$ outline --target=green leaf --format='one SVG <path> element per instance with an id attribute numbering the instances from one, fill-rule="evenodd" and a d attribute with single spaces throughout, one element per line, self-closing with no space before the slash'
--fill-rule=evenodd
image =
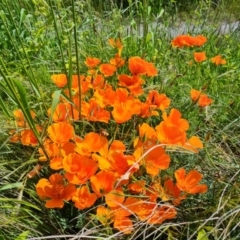
<path id="1" fill-rule="evenodd" d="M 164 11 L 164 9 L 161 9 L 160 13 L 158 13 L 157 18 L 159 18 L 163 15 Z"/>
<path id="2" fill-rule="evenodd" d="M 19 182 L 15 183 L 7 184 L 0 188 L 0 191 L 14 188 L 21 188 L 23 186 L 22 182 Z"/>
<path id="3" fill-rule="evenodd" d="M 51 119 L 52 117 L 59 102 L 59 101 L 61 94 L 61 90 L 58 90 L 53 93 L 53 97 L 51 109 Z"/>
<path id="4" fill-rule="evenodd" d="M 149 43 L 152 39 L 152 32 L 148 32 L 148 33 L 146 37 L 146 43 Z"/>
<path id="5" fill-rule="evenodd" d="M 13 198 L 0 198 L 0 202 L 11 202 L 15 204 L 19 204 L 30 207 L 31 208 L 35 209 L 39 211 L 40 211 L 42 210 L 37 207 L 37 206 L 22 200 L 20 200 Z"/>
<path id="6" fill-rule="evenodd" d="M 203 229 L 199 230 L 198 233 L 197 240 L 209 240 L 209 239 L 205 230 Z"/>
<path id="7" fill-rule="evenodd" d="M 26 240 L 28 236 L 29 232 L 30 231 L 25 231 L 23 232 L 16 238 L 13 240 Z"/>

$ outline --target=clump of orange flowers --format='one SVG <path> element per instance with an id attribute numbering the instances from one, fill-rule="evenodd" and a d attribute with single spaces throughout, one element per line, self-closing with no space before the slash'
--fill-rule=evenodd
<path id="1" fill-rule="evenodd" d="M 198 46 L 199 47 L 203 45 L 207 42 L 207 38 L 205 36 L 199 35 L 195 36 L 185 35 L 179 35 L 173 39 L 171 43 L 173 47 L 178 47 L 180 48 L 185 47 L 189 47 Z"/>
<path id="2" fill-rule="evenodd" d="M 212 105 L 213 100 L 210 98 L 205 94 L 200 91 L 193 89 L 190 92 L 190 93 L 192 101 L 197 103 L 199 107 L 203 108 L 210 105 L 211 103 Z"/>
<path id="3" fill-rule="evenodd" d="M 177 206 L 191 194 L 203 193 L 207 192 L 207 186 L 200 183 L 203 175 L 195 170 L 190 170 L 186 175 L 186 171 L 183 167 L 175 171 L 175 179 L 171 176 L 161 178 L 161 172 L 169 170 L 171 163 L 171 159 L 168 153 L 168 147 L 180 147 L 196 153 L 203 148 L 201 140 L 196 136 L 188 136 L 189 123 L 176 108 L 169 109 L 171 101 L 165 94 L 154 90 L 146 92 L 144 86 L 151 77 L 157 76 L 158 71 L 154 64 L 139 56 L 133 56 L 127 60 L 122 57 L 123 47 L 121 39 L 108 41 L 112 47 L 117 49 L 116 55 L 108 62 L 104 62 L 100 59 L 93 57 L 87 57 L 85 61 L 86 69 L 86 75 L 72 75 L 72 80 L 64 74 L 56 74 L 51 77 L 56 86 L 61 88 L 67 98 L 61 98 L 55 109 L 49 108 L 46 114 L 50 119 L 48 127 L 39 126 L 38 130 L 44 138 L 43 144 L 39 147 L 33 134 L 27 125 L 23 115 L 19 110 L 14 112 L 17 126 L 21 128 L 13 141 L 38 148 L 40 166 L 51 169 L 52 174 L 40 179 L 36 185 L 37 194 L 45 203 L 45 208 L 63 208 L 65 203 L 73 204 L 79 210 L 88 210 L 87 212 L 105 226 L 109 225 L 126 234 L 133 232 L 135 220 L 152 225 L 160 224 L 177 216 Z M 179 47 L 195 45 L 200 46 L 206 42 L 206 38 L 202 36 L 193 37 L 183 36 L 174 40 L 172 44 Z M 81 129 L 74 127 L 79 121 L 91 123 L 92 129 L 88 128 Z M 159 122 L 154 126 L 147 124 L 144 120 L 158 115 Z M 195 100 L 205 96 L 195 91 L 192 96 Z M 108 124 L 113 130 L 112 134 L 108 134 Z M 136 129 L 132 129 L 132 122 L 137 123 Z M 128 128 L 128 133 L 122 134 L 122 130 Z M 98 126 L 106 126 L 103 130 Z M 136 130 L 135 136 L 131 131 Z M 69 89 L 73 90 L 71 95 Z"/>

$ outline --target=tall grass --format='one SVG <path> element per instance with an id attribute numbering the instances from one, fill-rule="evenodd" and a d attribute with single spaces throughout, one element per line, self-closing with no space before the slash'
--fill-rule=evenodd
<path id="1" fill-rule="evenodd" d="M 235 18 L 236 1 L 232 1 L 232 6 L 226 1 L 220 1 L 219 6 L 210 1 L 200 1 L 192 10 L 196 15 L 195 24 L 200 27 L 201 34 L 208 36 L 208 43 L 198 51 L 206 51 L 210 57 L 221 53 L 227 60 L 227 66 L 219 67 L 209 64 L 188 64 L 192 59 L 192 50 L 172 49 L 170 43 L 171 37 L 165 28 L 152 28 L 149 23 L 154 20 L 166 27 L 171 26 L 178 17 L 174 14 L 181 10 L 180 19 L 187 18 L 182 7 L 173 2 L 168 5 L 163 1 L 122 1 L 63 1 L 14 1 L 0 0 L 0 22 L 2 29 L 0 36 L 0 77 L 1 134 L 0 149 L 0 239 L 48 239 L 78 239 L 82 238 L 113 239 L 195 239 L 239 240 L 240 196 L 239 179 L 239 147 L 240 127 L 239 123 L 240 95 L 240 69 L 239 65 L 240 55 L 239 28 L 224 35 L 216 31 L 217 19 L 223 20 L 224 13 L 222 9 L 226 8 L 232 11 L 231 20 Z M 83 73 L 86 69 L 83 63 L 87 56 L 96 56 L 106 61 L 113 52 L 106 43 L 110 37 L 115 38 L 120 37 L 124 43 L 124 57 L 135 56 L 142 56 L 156 64 L 160 74 L 147 84 L 146 88 L 160 90 L 172 99 L 172 107 L 180 109 L 184 116 L 191 124 L 190 133 L 199 135 L 204 142 L 204 149 L 199 155 L 171 154 L 175 168 L 181 165 L 198 169 L 205 177 L 209 190 L 206 195 L 187 200 L 179 209 L 178 218 L 173 222 L 150 228 L 146 225 L 136 224 L 136 230 L 132 235 L 126 236 L 100 228 L 95 220 L 86 218 L 86 212 L 74 210 L 69 204 L 63 210 L 47 210 L 35 192 L 35 185 L 40 177 L 45 176 L 46 168 L 30 180 L 27 175 L 38 163 L 38 152 L 33 148 L 9 142 L 9 131 L 14 127 L 12 110 L 19 108 L 22 110 L 29 126 L 34 132 L 41 146 L 43 134 L 39 134 L 32 118 L 30 109 L 38 113 L 37 123 L 44 125 L 46 129 L 51 122 L 45 113 L 47 106 L 56 106 L 60 96 L 51 82 L 50 75 L 54 73 L 66 73 L 70 80 L 73 73 Z M 201 111 L 189 102 L 189 93 L 192 88 L 198 89 L 205 88 L 214 100 L 214 105 Z M 220 15 L 215 19 L 211 7 Z M 141 33 L 139 22 L 143 22 L 143 34 Z M 207 15 L 212 21 L 208 26 Z M 193 29 L 189 28 L 188 33 L 192 33 Z M 55 96 L 50 97 L 55 90 Z"/>

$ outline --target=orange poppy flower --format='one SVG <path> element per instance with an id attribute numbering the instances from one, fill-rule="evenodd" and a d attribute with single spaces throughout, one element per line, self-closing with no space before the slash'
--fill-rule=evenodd
<path id="1" fill-rule="evenodd" d="M 194 89 L 192 89 L 190 93 L 191 97 L 191 98 L 195 103 L 197 100 L 198 105 L 203 108 L 204 107 L 208 106 L 214 101 L 210 98 L 205 94 L 204 94 L 201 92 Z"/>
<path id="2" fill-rule="evenodd" d="M 93 190 L 98 196 L 102 196 L 105 195 L 113 190 L 115 182 L 115 180 L 116 180 L 113 172 L 109 171 L 100 171 L 95 175 L 90 178 L 91 185 Z"/>
<path id="3" fill-rule="evenodd" d="M 156 134 L 156 130 L 155 132 L 154 128 L 150 127 L 147 123 L 143 123 L 141 126 L 140 124 L 138 128 L 139 132 L 139 135 L 143 140 L 146 139 L 144 140 L 149 139 L 157 139 Z"/>
<path id="4" fill-rule="evenodd" d="M 168 168 L 170 163 L 170 156 L 166 154 L 165 155 L 165 151 L 162 147 L 158 146 L 160 147 L 156 147 L 151 150 L 144 159 L 145 159 L 145 162 L 146 172 L 151 175 L 154 176 L 158 175 L 160 170 L 164 170 Z M 149 149 L 151 149 L 150 147 Z"/>
<path id="5" fill-rule="evenodd" d="M 122 67 L 125 63 L 125 60 L 123 58 L 122 59 L 118 53 L 116 53 L 114 58 L 110 59 L 110 64 L 111 64 L 117 67 L 118 68 Z"/>
<path id="6" fill-rule="evenodd" d="M 191 98 L 194 102 L 199 100 L 199 98 L 201 94 L 201 92 L 197 90 L 193 89 L 190 91 Z"/>
<path id="7" fill-rule="evenodd" d="M 53 174 L 49 177 L 49 180 L 45 178 L 40 179 L 36 186 L 36 190 L 38 195 L 41 199 L 50 198 L 50 199 L 46 201 L 45 207 L 50 208 L 62 208 L 64 205 L 64 200 L 69 201 L 72 197 L 73 193 L 77 190 L 73 184 L 65 184 L 64 181 L 63 176 L 57 173 Z"/>
<path id="8" fill-rule="evenodd" d="M 115 66 L 111 64 L 101 64 L 99 68 L 100 72 L 105 76 L 107 77 L 112 76 L 113 76 L 117 69 L 116 66 Z"/>
<path id="9" fill-rule="evenodd" d="M 117 229 L 125 234 L 130 234 L 133 230 L 133 225 L 132 220 L 128 217 L 134 213 L 129 209 L 136 203 L 136 199 L 131 197 L 128 197 L 123 204 L 122 204 L 115 208 L 110 208 L 112 209 L 113 219 L 114 222 L 113 227 Z"/>
<path id="10" fill-rule="evenodd" d="M 133 224 L 131 219 L 127 217 L 120 217 L 122 218 L 118 217 L 120 218 L 116 218 L 114 221 L 113 227 L 117 229 L 125 234 L 131 234 L 134 228 L 133 229 Z"/>
<path id="11" fill-rule="evenodd" d="M 89 132 L 91 133 L 87 133 L 82 141 L 76 141 L 76 146 L 75 151 L 79 153 L 80 155 L 89 156 L 87 157 L 91 156 L 92 153 L 96 153 L 97 152 L 101 154 L 99 155 L 104 155 L 107 151 L 108 153 L 108 141 L 106 137 L 100 135 L 100 134 L 93 132 Z"/>
<path id="12" fill-rule="evenodd" d="M 176 208 L 170 205 L 165 205 L 156 208 L 152 208 L 154 209 L 152 213 L 151 213 L 147 219 L 147 223 L 150 224 L 160 224 L 166 220 L 172 219 L 176 217 L 177 213 Z"/>
<path id="13" fill-rule="evenodd" d="M 179 205 L 181 201 L 185 199 L 186 197 L 186 195 L 181 195 L 181 192 L 177 185 L 174 184 L 172 179 L 168 178 L 170 179 L 165 180 L 164 185 L 164 189 L 166 197 L 173 202 L 174 205 Z"/>
<path id="14" fill-rule="evenodd" d="M 113 91 L 112 86 L 108 86 L 104 89 L 96 89 L 94 93 L 94 97 L 96 101 L 101 108 L 103 108 L 110 105 L 111 106 L 112 106 L 115 100 L 116 94 L 114 90 Z"/>
<path id="15" fill-rule="evenodd" d="M 172 40 L 172 42 L 171 43 L 173 47 L 177 47 L 181 48 L 185 46 L 193 46 L 194 44 L 194 37 L 193 37 L 189 35 L 180 35 L 176 37 Z"/>
<path id="16" fill-rule="evenodd" d="M 187 120 L 181 118 L 181 114 L 182 115 L 179 110 L 172 108 L 168 116 L 166 112 L 164 112 L 162 116 L 164 120 L 165 123 L 169 126 L 173 126 L 177 127 L 182 131 L 187 131 L 189 127 L 189 124 Z"/>
<path id="17" fill-rule="evenodd" d="M 116 92 L 116 99 L 114 103 L 114 108 L 111 113 L 116 123 L 123 123 L 131 119 L 132 116 L 136 114 L 136 115 L 140 114 L 141 107 L 141 103 L 139 99 L 134 99 L 133 97 L 129 96 L 128 97 L 128 93 L 126 89 L 117 89 Z"/>
<path id="18" fill-rule="evenodd" d="M 128 100 L 127 102 L 126 100 L 125 106 L 123 105 L 115 105 L 114 108 L 111 113 L 112 113 L 112 116 L 115 121 L 115 122 L 120 124 L 126 122 L 130 120 L 134 114 L 133 110 L 134 111 L 137 112 L 139 109 L 139 105 L 134 103 L 134 101 Z"/>
<path id="19" fill-rule="evenodd" d="M 17 130 L 10 130 L 9 133 L 10 136 L 9 141 L 16 143 L 20 141 L 21 139 L 21 132 L 15 131 Z"/>
<path id="20" fill-rule="evenodd" d="M 207 38 L 205 36 L 199 35 L 195 37 L 194 40 L 194 45 L 199 47 L 206 43 L 207 42 Z"/>
<path id="21" fill-rule="evenodd" d="M 227 63 L 225 59 L 223 59 L 221 55 L 218 55 L 212 58 L 211 59 L 212 63 L 214 63 L 216 65 L 223 65 Z"/>
<path id="22" fill-rule="evenodd" d="M 131 57 L 128 62 L 129 64 L 129 69 L 133 76 L 134 75 L 142 75 L 146 74 L 147 70 L 145 66 L 145 62 L 142 58 L 138 57 Z"/>
<path id="23" fill-rule="evenodd" d="M 160 142 L 160 143 L 165 144 L 181 145 L 185 144 L 186 140 L 186 132 L 181 130 L 178 126 L 170 126 L 164 122 L 162 122 L 155 128 L 157 133 L 157 137 Z"/>
<path id="24" fill-rule="evenodd" d="M 72 197 L 72 201 L 74 202 L 74 206 L 77 208 L 82 210 L 90 207 L 94 205 L 94 204 L 97 199 L 97 195 L 94 193 L 90 193 L 90 192 L 87 186 L 83 185 L 85 186 L 82 186 L 76 190 Z"/>
<path id="25" fill-rule="evenodd" d="M 114 189 L 114 190 L 105 195 L 105 201 L 108 206 L 108 207 L 113 208 L 119 207 L 124 202 L 125 198 L 125 197 L 124 193 L 122 189 L 118 188 L 119 189 Z"/>
<path id="26" fill-rule="evenodd" d="M 73 126 L 69 123 L 63 122 L 57 122 L 59 123 L 55 123 L 49 126 L 47 131 L 49 136 L 52 140 L 55 143 L 59 144 L 63 144 L 69 141 L 74 135 L 74 130 Z"/>
<path id="27" fill-rule="evenodd" d="M 206 60 L 207 58 L 205 52 L 194 52 L 194 60 L 197 62 L 202 62 Z"/>
<path id="28" fill-rule="evenodd" d="M 103 206 L 99 206 L 96 211 L 96 216 L 99 221 L 104 225 L 111 224 L 109 223 L 113 222 L 113 215 L 111 210 Z"/>
<path id="29" fill-rule="evenodd" d="M 57 143 L 53 143 L 49 138 L 46 138 L 43 144 L 46 154 L 47 152 L 48 157 L 47 159 L 47 155 L 46 157 L 42 148 L 39 148 L 38 151 L 41 156 L 39 157 L 39 161 L 47 161 L 49 157 L 49 159 L 50 159 L 54 157 L 59 156 L 60 152 L 60 149 Z"/>
<path id="30" fill-rule="evenodd" d="M 91 85 L 90 82 L 88 82 L 86 77 L 84 75 L 80 75 L 78 78 L 78 75 L 72 75 L 72 86 L 71 86 L 75 95 L 77 93 L 79 92 L 79 82 L 80 80 L 81 94 L 85 94 L 89 90 Z"/>
<path id="31" fill-rule="evenodd" d="M 28 125 L 26 121 L 23 113 L 21 109 L 17 109 L 13 111 L 13 114 L 15 118 L 16 123 L 18 127 L 27 127 Z M 36 115 L 31 109 L 30 112 L 32 119 L 35 119 Z"/>
<path id="32" fill-rule="evenodd" d="M 196 153 L 198 153 L 200 148 L 201 150 L 203 147 L 202 141 L 196 136 L 192 136 L 191 138 L 187 140 L 187 141 L 183 146 L 184 148 Z"/>
<path id="33" fill-rule="evenodd" d="M 55 122 L 67 121 L 65 120 L 67 119 L 69 114 L 69 110 L 67 109 L 67 105 L 64 103 L 59 103 L 56 107 L 55 111 L 52 113 L 52 109 L 50 107 L 48 110 L 48 116 L 51 116 L 51 113 L 52 115 L 52 120 Z"/>
<path id="34" fill-rule="evenodd" d="M 110 45 L 110 46 L 114 47 L 118 49 L 118 53 L 120 57 L 122 52 L 123 46 L 120 39 L 119 38 L 115 40 L 112 38 L 111 37 L 108 41 Z"/>
<path id="35" fill-rule="evenodd" d="M 70 153 L 69 155 L 65 157 L 62 161 L 62 165 L 65 171 L 66 171 L 65 176 L 67 180 L 71 183 L 76 184 L 84 184 L 94 175 L 98 168 L 98 164 L 93 160 L 92 159 L 85 156 L 82 156 L 76 153 Z"/>
<path id="36" fill-rule="evenodd" d="M 185 46 L 189 47 L 194 46 L 202 46 L 207 40 L 207 38 L 201 35 L 199 35 L 195 37 L 188 35 L 180 35 L 173 39 L 171 43 L 173 47 L 177 47 L 181 48 Z"/>
<path id="37" fill-rule="evenodd" d="M 103 76 L 104 75 L 98 74 L 93 75 L 95 76 L 88 76 L 87 75 L 86 80 L 89 84 L 89 87 L 95 90 L 95 89 L 99 89 L 99 88 L 101 89 L 105 87 L 105 80 Z"/>
<path id="38" fill-rule="evenodd" d="M 159 115 L 158 111 L 154 110 L 155 108 L 155 106 L 152 106 L 146 103 L 142 103 L 141 101 L 140 105 L 141 103 L 140 108 L 141 106 L 139 116 L 143 118 L 149 117 L 152 116 L 159 116 Z"/>
<path id="39" fill-rule="evenodd" d="M 152 63 L 150 63 L 137 56 L 135 57 L 130 57 L 128 62 L 129 64 L 129 69 L 133 76 L 134 75 L 142 75 L 153 76 L 157 76 L 157 70 Z"/>
<path id="40" fill-rule="evenodd" d="M 138 216 L 141 221 L 145 221 L 149 224 L 161 224 L 163 221 L 174 218 L 176 217 L 177 213 L 176 209 L 172 206 L 170 205 L 166 205 L 160 206 L 156 203 L 150 202 L 144 202 L 140 200 L 132 200 L 132 204 L 128 206 L 129 211 L 130 210 Z"/>
<path id="41" fill-rule="evenodd" d="M 205 193 L 207 190 L 207 186 L 204 184 L 199 184 L 199 183 L 202 179 L 202 174 L 195 170 L 191 170 L 186 176 L 186 170 L 183 168 L 181 168 L 175 171 L 175 177 L 177 181 L 177 185 L 179 189 L 187 193 L 192 194 L 201 193 Z"/>
<path id="42" fill-rule="evenodd" d="M 57 156 L 50 159 L 50 165 L 49 163 L 50 168 L 54 170 L 58 170 L 63 169 L 62 163 L 63 157 L 59 156 Z"/>
<path id="43" fill-rule="evenodd" d="M 167 117 L 167 115 L 165 111 L 162 116 L 164 120 L 164 121 L 159 124 L 155 129 L 156 129 L 157 135 L 158 138 L 161 143 L 183 145 L 186 141 L 186 132 L 189 128 L 189 124 L 187 120 L 181 118 L 181 113 L 176 109 L 171 109 L 170 113 Z"/>
<path id="44" fill-rule="evenodd" d="M 148 95 L 146 100 L 146 104 L 148 104 L 152 106 L 156 106 L 159 109 L 163 111 L 168 108 L 169 108 L 171 101 L 165 94 L 160 94 L 155 90 L 151 91 L 150 91 Z"/>
<path id="45" fill-rule="evenodd" d="M 21 133 L 21 141 L 23 145 L 32 146 L 36 146 L 38 145 L 38 141 L 34 133 L 31 129 L 24 129 L 26 130 L 22 130 Z"/>
<path id="46" fill-rule="evenodd" d="M 101 61 L 100 59 L 93 57 L 87 57 L 85 61 L 84 62 L 87 67 L 91 68 L 95 68 Z"/>
<path id="47" fill-rule="evenodd" d="M 156 203 L 150 202 L 144 202 L 140 200 L 136 200 L 135 203 L 129 206 L 129 209 L 137 215 L 141 221 L 145 221 L 149 224 L 160 224 L 164 221 L 170 219 L 172 219 L 176 217 L 177 213 L 176 209 L 172 206 L 170 205 L 166 205 L 160 206 Z"/>
<path id="48" fill-rule="evenodd" d="M 56 86 L 61 88 L 65 86 L 67 83 L 67 76 L 64 74 L 53 74 L 51 77 L 51 78 L 55 84 Z"/>
<path id="49" fill-rule="evenodd" d="M 120 74 L 122 75 L 118 75 L 118 79 L 119 81 L 118 85 L 128 88 L 128 89 L 133 95 L 138 96 L 142 94 L 143 92 L 143 88 L 142 90 L 141 86 L 144 82 L 144 80 L 137 75 L 130 76 L 125 74 Z"/>
<path id="50" fill-rule="evenodd" d="M 201 95 L 198 101 L 198 105 L 203 108 L 210 105 L 211 103 L 212 105 L 213 100 L 210 98 L 205 94 L 201 94 Z"/>
<path id="51" fill-rule="evenodd" d="M 158 72 L 156 68 L 153 63 L 148 62 L 144 63 L 146 64 L 147 71 L 146 75 L 149 77 L 153 77 L 158 75 Z"/>
<path id="52" fill-rule="evenodd" d="M 99 106 L 95 99 L 91 98 L 93 99 L 90 99 L 86 110 L 81 114 L 90 121 L 99 122 L 101 122 L 108 123 L 110 119 L 110 112 Z M 86 111 L 87 109 L 87 113 Z"/>
<path id="53" fill-rule="evenodd" d="M 114 140 L 111 144 L 108 150 L 107 145 L 104 146 L 99 153 L 101 154 L 92 154 L 92 158 L 99 163 L 98 164 L 98 165 L 101 170 L 108 170 L 116 173 L 117 175 L 118 170 L 116 169 L 120 168 L 119 171 L 125 167 L 128 169 L 128 165 L 130 161 L 132 158 L 123 157 L 123 159 L 117 157 L 113 155 L 114 153 L 123 154 L 123 153 L 126 149 L 125 145 L 120 141 L 116 140 Z M 123 161 L 121 164 L 121 160 L 123 160 Z"/>
<path id="54" fill-rule="evenodd" d="M 130 192 L 139 194 L 145 191 L 146 187 L 145 184 L 146 186 L 146 181 L 144 180 L 140 180 L 135 182 L 127 185 L 128 189 Z"/>
<path id="55" fill-rule="evenodd" d="M 131 155 L 125 155 L 121 152 L 114 152 L 112 153 L 111 153 L 110 157 L 109 157 L 111 161 L 113 169 L 114 169 L 113 171 L 117 174 L 115 175 L 121 176 L 127 173 L 132 173 L 138 170 L 139 166 L 140 165 L 136 164 L 135 157 Z"/>

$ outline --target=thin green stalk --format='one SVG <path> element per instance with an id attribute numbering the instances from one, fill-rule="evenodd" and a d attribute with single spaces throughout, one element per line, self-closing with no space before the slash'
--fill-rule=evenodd
<path id="1" fill-rule="evenodd" d="M 78 50 L 77 35 L 76 20 L 75 13 L 74 0 L 72 0 L 72 9 L 73 13 L 74 29 L 73 27 L 74 31 L 74 35 L 75 47 L 76 58 L 77 66 L 78 84 L 79 92 L 78 91 L 79 95 L 79 119 L 81 119 L 81 89 L 80 74 L 79 59 Z"/>
<path id="2" fill-rule="evenodd" d="M 68 79 L 69 79 L 67 84 L 68 88 L 69 94 L 70 99 L 72 99 L 72 39 L 70 34 L 69 39 L 69 72 Z M 73 109 L 73 107 L 71 103 L 71 108 L 72 116 L 74 116 Z"/>

